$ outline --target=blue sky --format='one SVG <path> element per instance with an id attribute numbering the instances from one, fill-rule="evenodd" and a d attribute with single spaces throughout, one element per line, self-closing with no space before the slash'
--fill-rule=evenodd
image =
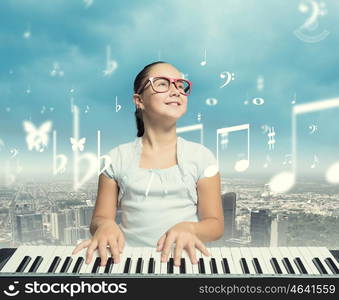
<path id="1" fill-rule="evenodd" d="M 250 168 L 243 174 L 273 174 L 289 166 L 283 163 L 287 154 L 291 153 L 291 114 L 293 105 L 339 97 L 338 52 L 339 41 L 338 27 L 339 5 L 337 1 L 232 0 L 218 1 L 129 1 L 3 0 L 0 4 L 0 50 L 1 60 L 0 77 L 0 163 L 3 167 L 10 162 L 10 170 L 18 163 L 23 170 L 17 177 L 45 175 L 52 177 L 52 131 L 56 129 L 58 137 L 58 152 L 68 156 L 70 162 L 65 175 L 72 173 L 72 151 L 69 139 L 73 136 L 70 97 L 80 109 L 80 137 L 86 137 L 85 152 L 96 153 L 96 131 L 101 130 L 101 149 L 103 154 L 119 144 L 133 140 L 136 134 L 132 87 L 135 76 L 147 64 L 160 59 L 173 64 L 193 82 L 193 92 L 189 99 L 188 113 L 177 123 L 178 127 L 201 123 L 204 127 L 204 144 L 216 154 L 216 129 L 250 123 Z M 334 162 L 339 161 L 339 107 L 324 111 L 311 113 L 298 118 L 298 164 L 300 172 L 322 174 Z M 234 162 L 247 156 L 246 133 L 238 132 L 229 135 L 227 148 L 222 150 L 220 158 L 223 172 L 232 174 Z M 23 120 L 28 120 L 38 127 L 49 119 L 53 125 L 47 149 L 42 152 L 28 151 Z M 111 48 L 111 60 L 115 61 L 117 68 L 108 76 L 104 76 L 107 46 Z M 265 125 L 275 129 L 275 147 L 269 151 L 267 134 L 263 129 Z M 220 77 L 221 72 L 234 73 L 234 79 L 221 89 L 225 80 Z M 199 134 L 193 132 L 182 136 L 199 142 Z M 315 21 L 310 18 L 314 12 L 314 2 L 320 10 Z M 264 88 L 258 89 L 257 82 L 259 76 L 264 79 Z M 207 98 L 217 99 L 217 105 L 206 105 Z M 262 98 L 265 102 L 259 106 L 253 103 L 254 98 Z M 317 167 L 310 169 L 315 154 L 318 159 Z M 123 108 L 115 112 L 115 97 Z M 304 40 L 295 35 L 297 29 L 305 35 Z M 263 168 L 268 155 L 271 163 Z M 201 66 L 206 51 L 206 64 Z M 296 93 L 296 104 L 291 104 Z M 311 44 L 307 38 L 316 39 Z"/>

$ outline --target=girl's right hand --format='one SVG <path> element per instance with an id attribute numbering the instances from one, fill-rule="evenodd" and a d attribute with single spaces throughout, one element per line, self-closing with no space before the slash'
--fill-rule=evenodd
<path id="1" fill-rule="evenodd" d="M 89 264 L 92 260 L 93 255 L 94 251 L 98 248 L 100 259 L 101 257 L 101 266 L 105 266 L 107 262 L 107 246 L 110 246 L 110 251 L 115 263 L 119 263 L 120 259 L 120 253 L 122 253 L 125 243 L 125 239 L 123 234 L 119 226 L 113 221 L 105 221 L 99 225 L 93 236 L 89 239 L 82 242 L 76 246 L 72 253 L 73 255 L 77 253 L 84 248 L 88 247 L 86 257 L 86 263 Z"/>

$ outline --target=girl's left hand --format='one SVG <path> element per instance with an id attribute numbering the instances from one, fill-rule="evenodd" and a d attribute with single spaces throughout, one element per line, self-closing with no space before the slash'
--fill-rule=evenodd
<path id="1" fill-rule="evenodd" d="M 199 249 L 204 255 L 208 256 L 210 255 L 202 241 L 197 237 L 194 231 L 194 224 L 191 222 L 181 222 L 172 227 L 163 235 L 162 235 L 157 244 L 157 251 L 162 251 L 161 260 L 163 262 L 167 262 L 168 257 L 170 253 L 172 246 L 175 242 L 174 262 L 175 266 L 180 266 L 180 262 L 183 249 L 187 251 L 192 263 L 195 264 L 198 262 L 196 257 L 196 253 L 195 248 Z"/>

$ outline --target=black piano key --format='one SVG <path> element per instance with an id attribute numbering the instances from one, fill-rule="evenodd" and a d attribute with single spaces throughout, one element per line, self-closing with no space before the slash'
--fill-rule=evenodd
<path id="1" fill-rule="evenodd" d="M 185 258 L 181 258 L 180 270 L 180 274 L 186 274 L 186 265 Z"/>
<path id="2" fill-rule="evenodd" d="M 213 274 L 217 274 L 218 272 L 216 263 L 215 258 L 211 258 L 210 263 L 210 267 L 212 275 Z"/>
<path id="3" fill-rule="evenodd" d="M 316 257 L 312 259 L 312 261 L 315 265 L 321 274 L 328 274 L 326 270 L 318 257 Z"/>
<path id="4" fill-rule="evenodd" d="M 328 266 L 331 270 L 333 274 L 339 274 L 339 270 L 336 265 L 332 259 L 332 258 L 329 257 L 325 259 L 325 261 Z"/>
<path id="5" fill-rule="evenodd" d="M 155 269 L 155 263 L 154 258 L 150 258 L 148 266 L 148 274 L 153 274 Z"/>
<path id="6" fill-rule="evenodd" d="M 84 262 L 84 258 L 82 257 L 78 257 L 78 258 L 72 271 L 72 273 L 79 273 L 80 270 Z"/>
<path id="7" fill-rule="evenodd" d="M 199 273 L 204 274 L 206 273 L 204 264 L 204 260 L 201 258 L 199 258 L 198 263 L 198 265 Z"/>
<path id="8" fill-rule="evenodd" d="M 35 259 L 28 272 L 36 272 L 36 271 L 42 262 L 43 261 L 43 257 L 41 256 L 37 256 Z"/>
<path id="9" fill-rule="evenodd" d="M 167 263 L 167 273 L 169 274 L 173 274 L 174 272 L 174 260 L 173 258 L 169 258 L 168 262 Z"/>
<path id="10" fill-rule="evenodd" d="M 68 256 L 68 258 L 67 256 L 61 268 L 60 273 L 66 273 L 68 270 L 73 260 L 73 258 Z"/>
<path id="11" fill-rule="evenodd" d="M 259 262 L 257 258 L 255 258 L 257 257 L 253 258 L 252 263 L 253 261 L 253 265 L 255 269 L 257 274 L 263 274 L 263 272 Z"/>
<path id="12" fill-rule="evenodd" d="M 244 274 L 250 274 L 250 271 L 245 258 L 241 258 L 240 261 L 241 266 Z"/>
<path id="13" fill-rule="evenodd" d="M 23 272 L 27 266 L 30 261 L 31 261 L 31 257 L 27 256 L 25 256 L 21 262 L 16 270 L 16 272 Z"/>
<path id="14" fill-rule="evenodd" d="M 143 260 L 142 258 L 138 258 L 137 263 L 136 269 L 136 273 L 141 273 L 142 271 L 143 264 Z"/>
<path id="15" fill-rule="evenodd" d="M 301 257 L 296 257 L 294 260 L 294 261 L 298 268 L 300 272 L 300 273 L 304 274 L 308 274 L 308 273 L 300 258 Z"/>
<path id="16" fill-rule="evenodd" d="M 289 274 L 295 274 L 295 272 L 288 258 L 286 257 L 285 256 L 282 260 L 283 263 L 286 269 Z"/>
<path id="17" fill-rule="evenodd" d="M 106 264 L 105 268 L 104 273 L 111 273 L 112 268 L 114 263 L 114 261 L 112 257 L 109 257 Z"/>
<path id="18" fill-rule="evenodd" d="M 128 274 L 130 271 L 131 262 L 131 258 L 129 256 L 126 260 L 126 262 L 124 268 L 123 273 Z"/>
<path id="19" fill-rule="evenodd" d="M 101 258 L 100 257 L 96 257 L 95 261 L 92 268 L 91 273 L 98 273 L 100 266 L 101 262 Z"/>
<path id="20" fill-rule="evenodd" d="M 61 261 L 61 258 L 58 256 L 56 256 L 53 260 L 47 272 L 50 273 L 54 273 L 56 269 Z"/>
<path id="21" fill-rule="evenodd" d="M 282 274 L 282 271 L 280 267 L 276 258 L 274 257 L 270 259 L 271 264 L 276 274 Z"/>
<path id="22" fill-rule="evenodd" d="M 230 270 L 228 262 L 226 258 L 224 258 L 222 259 L 223 269 L 225 270 L 223 270 L 225 274 L 230 274 Z"/>

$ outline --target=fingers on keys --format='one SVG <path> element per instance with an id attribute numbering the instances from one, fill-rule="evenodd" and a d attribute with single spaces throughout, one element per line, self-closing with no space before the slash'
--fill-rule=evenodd
<path id="1" fill-rule="evenodd" d="M 90 245 L 91 241 L 91 239 L 87 239 L 89 240 L 86 240 L 78 244 L 75 248 L 72 253 L 73 255 L 77 253 L 84 248 L 88 247 Z"/>

